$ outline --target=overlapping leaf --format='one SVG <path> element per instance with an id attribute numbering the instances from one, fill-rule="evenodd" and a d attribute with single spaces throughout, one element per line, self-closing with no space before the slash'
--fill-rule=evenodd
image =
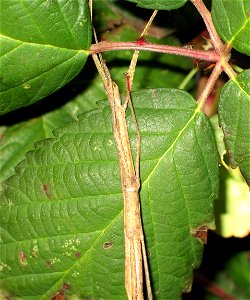
<path id="1" fill-rule="evenodd" d="M 14 168 L 19 162 L 25 158 L 25 154 L 34 148 L 34 143 L 36 142 L 53 136 L 52 131 L 57 128 L 64 126 L 68 123 L 76 120 L 78 115 L 89 110 L 96 108 L 96 104 L 93 100 L 93 97 L 101 99 L 105 96 L 101 81 L 96 77 L 90 88 L 86 89 L 85 92 L 77 97 L 71 102 L 56 110 L 43 115 L 21 123 L 7 127 L 5 126 L 0 127 L 0 137 L 1 135 L 0 144 L 0 191 L 1 189 L 1 183 L 9 177 L 14 174 Z"/>
<path id="2" fill-rule="evenodd" d="M 88 54 L 86 50 L 88 50 L 91 40 L 91 26 L 88 11 L 88 4 L 86 0 L 75 1 L 73 0 L 47 1 L 43 0 L 33 1 L 26 0 L 22 1 L 16 0 L 11 1 L 3 0 L 0 7 L 1 11 L 1 21 L 0 25 L 1 37 L 0 45 L 1 55 L 1 90 L 0 115 L 23 106 L 26 106 L 39 100 L 63 86 L 79 73 L 85 62 Z"/>
<path id="3" fill-rule="evenodd" d="M 1 205 L 1 285 L 9 290 L 10 294 L 24 299 L 48 299 L 60 291 L 69 294 L 75 294 L 83 298 L 125 299 L 124 282 L 123 226 L 122 201 L 118 160 L 112 133 L 110 108 L 104 101 L 98 109 L 80 116 L 78 122 L 72 123 L 55 133 L 55 138 L 37 144 L 34 152 L 28 153 L 27 158 L 16 168 L 17 175 L 7 181 L 5 195 Z M 195 100 L 185 92 L 169 89 L 137 91 L 132 95 L 142 136 L 142 154 L 141 171 L 142 183 L 141 198 L 143 219 L 155 296 L 162 299 L 177 299 L 181 297 L 181 292 L 190 288 L 193 267 L 197 267 L 200 261 L 203 247 L 201 240 L 207 227 L 212 226 L 212 206 L 217 193 L 218 173 L 216 147 L 212 130 L 207 118 L 196 110 Z M 132 120 L 129 116 L 128 122 L 133 146 L 136 138 Z"/>
<path id="4" fill-rule="evenodd" d="M 155 0 L 128 0 L 128 1 L 137 3 L 138 6 L 145 8 L 151 9 L 155 9 L 170 10 L 179 8 L 185 4 L 187 0 Z"/>
<path id="5" fill-rule="evenodd" d="M 250 108 L 250 70 L 246 70 L 233 80 L 230 80 L 224 87 L 220 95 L 219 110 L 219 121 L 224 133 L 226 146 L 228 151 L 228 154 L 232 167 L 239 167 L 248 184 L 250 183 L 250 120 L 249 116 Z"/>
<path id="6" fill-rule="evenodd" d="M 250 24 L 250 14 L 249 16 L 250 8 L 250 0 L 239 0 L 235 1 L 221 0 L 212 0 L 212 15 L 213 21 L 218 32 L 223 39 L 225 41 L 230 44 L 239 51 L 248 55 L 250 55 L 250 44 L 249 40 Z"/>
<path id="7" fill-rule="evenodd" d="M 75 99 L 61 108 L 46 114 L 38 118 L 9 127 L 0 128 L 0 182 L 6 179 L 14 173 L 14 168 L 18 162 L 24 159 L 25 153 L 33 148 L 33 144 L 38 141 L 52 136 L 52 131 L 58 127 L 63 126 L 67 123 L 72 121 L 81 113 L 94 108 L 96 100 L 101 100 L 105 98 L 105 93 L 101 79 L 97 76 L 94 80 L 84 77 L 84 83 L 82 77 L 79 77 L 79 85 L 83 88 L 83 92 Z M 138 89 L 148 87 L 156 88 L 160 86 L 177 88 L 180 83 L 185 77 L 188 70 L 193 66 L 188 58 L 163 55 L 148 52 L 140 53 L 140 55 L 133 86 L 134 89 Z M 110 53 L 105 54 L 104 57 L 110 67 L 110 71 L 114 79 L 122 90 L 125 86 L 124 81 L 124 74 L 127 70 L 132 54 L 130 51 L 119 51 L 114 54 Z M 130 28 L 126 25 L 116 29 L 115 34 L 111 31 L 107 36 L 108 40 L 114 40 L 114 38 L 124 40 L 134 40 L 138 38 L 139 32 Z M 163 43 L 172 44 L 179 43 L 176 39 L 168 37 L 164 39 Z M 99 15 L 104 8 L 104 1 L 95 6 Z M 88 75 L 92 71 L 90 64 L 86 64 L 85 70 Z M 187 89 L 193 88 L 194 80 L 188 84 Z M 61 96 L 54 94 L 55 99 Z"/>
<path id="8" fill-rule="evenodd" d="M 240 168 L 227 170 L 224 165 L 220 169 L 220 188 L 218 200 L 215 203 L 215 212 L 216 232 L 223 237 L 227 238 L 232 236 L 237 237 L 243 237 L 248 235 L 250 231 L 250 198 L 249 189 L 239 169 Z M 217 146 L 222 161 L 227 160 L 223 130 L 219 127 L 218 120 L 218 115 L 214 115 L 210 120 L 214 129 Z"/>

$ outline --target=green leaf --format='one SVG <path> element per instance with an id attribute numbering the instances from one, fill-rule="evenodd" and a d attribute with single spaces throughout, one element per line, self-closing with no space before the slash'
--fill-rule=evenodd
<path id="1" fill-rule="evenodd" d="M 235 169 L 238 165 L 248 184 L 250 184 L 250 121 L 249 115 L 250 107 L 250 69 L 244 71 L 237 77 L 233 80 L 230 80 L 223 88 L 220 96 L 219 107 L 219 121 L 224 133 L 226 146 L 231 166 Z"/>
<path id="2" fill-rule="evenodd" d="M 77 295 L 81 298 L 125 299 L 124 280 L 123 217 L 119 164 L 111 124 L 111 115 L 109 106 L 106 101 L 99 104 L 99 108 L 81 115 L 78 121 L 54 132 L 56 137 L 36 144 L 35 151 L 27 153 L 27 157 L 16 169 L 17 174 L 5 182 L 5 194 L 1 204 L 1 285 L 13 295 L 28 299 L 49 299 L 62 290 L 68 295 Z M 156 299 L 180 299 L 182 291 L 190 289 L 192 278 L 192 267 L 198 267 L 202 254 L 203 245 L 201 232 L 213 226 L 213 202 L 217 195 L 218 183 L 218 167 L 216 146 L 211 126 L 205 115 L 197 111 L 195 101 L 188 93 L 173 89 L 158 89 L 133 92 L 133 101 L 142 137 L 141 154 L 141 175 L 142 183 L 141 198 L 143 221 L 149 256 L 152 280 Z M 137 138 L 132 119 L 128 114 L 128 124 L 133 147 Z"/>
<path id="3" fill-rule="evenodd" d="M 14 168 L 20 161 L 24 159 L 25 154 L 33 148 L 33 144 L 38 141 L 46 138 L 51 137 L 53 130 L 66 124 L 72 121 L 81 113 L 94 108 L 96 100 L 101 100 L 105 98 L 105 92 L 99 76 L 97 76 L 93 79 L 80 76 L 71 83 L 83 88 L 83 92 L 74 100 L 67 104 L 62 108 L 51 112 L 38 118 L 9 127 L 0 127 L 0 136 L 3 136 L 0 140 L 0 183 L 5 180 L 14 173 Z M 187 58 L 168 55 L 164 55 L 147 52 L 141 52 L 140 54 L 133 85 L 133 89 L 137 90 L 141 88 L 155 88 L 163 86 L 177 88 L 179 84 L 185 78 L 187 70 L 192 67 L 191 61 Z M 129 65 L 132 55 L 132 51 L 118 51 L 113 56 L 112 52 L 104 54 L 104 57 L 110 67 L 112 77 L 119 86 L 121 90 L 125 90 L 124 75 Z M 123 26 L 115 30 L 115 33 L 110 32 L 107 36 L 108 40 L 114 40 L 114 38 L 124 40 L 133 40 L 137 39 L 140 33 L 133 30 L 127 26 Z M 161 40 L 164 43 L 171 44 L 178 44 L 178 41 L 172 37 L 167 37 Z M 84 70 L 88 74 L 92 73 L 92 65 L 87 63 Z M 194 80 L 188 84 L 188 89 L 193 88 L 194 84 Z M 101 1 L 100 5 L 102 10 L 104 2 Z M 52 99 L 60 97 L 54 94 Z"/>
<path id="4" fill-rule="evenodd" d="M 0 89 L 1 96 L 0 107 L 0 115 L 23 106 L 26 106 L 39 100 L 50 94 L 67 83 L 79 73 L 86 61 L 91 40 L 91 24 L 89 19 L 88 4 L 86 0 L 82 0 L 76 1 L 72 0 L 48 1 L 42 0 L 34 1 L 2 0 L 0 4 L 1 14 L 0 30 L 1 34 L 0 46 L 1 52 L 1 64 L 2 74 Z"/>
<path id="5" fill-rule="evenodd" d="M 14 174 L 14 168 L 19 162 L 25 158 L 25 154 L 34 148 L 34 143 L 36 142 L 53 136 L 52 132 L 55 129 L 66 125 L 66 124 L 76 120 L 79 114 L 96 108 L 96 104 L 92 99 L 102 99 L 106 96 L 103 90 L 101 79 L 95 78 L 90 87 L 85 90 L 82 94 L 78 96 L 72 101 L 68 103 L 61 108 L 38 117 L 9 127 L 4 126 L 0 127 L 0 184 L 9 177 Z M 0 189 L 1 191 L 1 184 Z"/>
<path id="6" fill-rule="evenodd" d="M 241 238 L 247 236 L 250 232 L 250 198 L 249 189 L 239 169 L 226 169 L 222 163 L 220 170 L 220 186 L 219 199 L 215 203 L 215 212 L 216 232 L 223 237 L 227 238 L 232 236 Z M 217 114 L 210 119 L 214 129 L 217 146 L 221 160 L 222 161 L 226 152 L 225 147 L 223 130 L 219 127 Z"/>
<path id="7" fill-rule="evenodd" d="M 149 9 L 170 10 L 175 9 L 182 7 L 185 4 L 187 0 L 147 0 L 127 0 L 131 2 L 137 3 L 137 6 Z"/>
<path id="8" fill-rule="evenodd" d="M 250 24 L 250 0 L 237 0 L 233 1 L 227 0 L 212 0 L 212 15 L 213 21 L 218 32 L 222 39 L 233 46 L 237 50 L 250 56 L 250 44 L 249 40 Z"/>
<path id="9" fill-rule="evenodd" d="M 223 131 L 219 125 L 218 115 L 216 114 L 210 118 L 210 121 L 213 127 L 216 141 L 217 145 L 217 148 L 221 159 L 221 161 L 226 153 L 225 145 L 224 140 L 224 136 Z"/>

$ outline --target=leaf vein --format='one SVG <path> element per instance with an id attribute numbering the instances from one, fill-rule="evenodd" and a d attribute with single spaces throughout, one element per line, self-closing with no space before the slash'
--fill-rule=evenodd
<path id="1" fill-rule="evenodd" d="M 45 47 L 59 49 L 68 51 L 72 51 L 76 52 L 85 53 L 87 55 L 89 55 L 89 51 L 82 49 L 67 48 L 44 43 L 44 44 L 39 43 L 31 42 L 24 41 L 19 39 L 10 37 L 2 34 L 0 34 L 0 37 L 3 38 L 9 39 L 13 41 L 20 42 L 25 45 L 31 45 Z"/>

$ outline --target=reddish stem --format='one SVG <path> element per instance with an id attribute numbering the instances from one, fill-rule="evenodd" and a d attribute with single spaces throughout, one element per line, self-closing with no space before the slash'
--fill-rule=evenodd
<path id="1" fill-rule="evenodd" d="M 220 75 L 222 71 L 222 67 L 221 62 L 217 62 L 217 63 L 214 68 L 211 74 L 203 91 L 201 95 L 198 100 L 198 102 L 199 104 L 197 109 L 199 110 L 203 110 L 202 109 L 211 92 L 212 91 L 215 84 L 215 83 Z"/>
<path id="2" fill-rule="evenodd" d="M 212 17 L 211 19 L 211 14 L 208 10 L 204 4 L 202 0 L 191 0 L 194 5 L 200 14 L 203 19 L 210 36 L 211 40 L 214 47 L 218 52 L 222 52 L 224 45 L 221 40 L 213 24 Z"/>
<path id="3" fill-rule="evenodd" d="M 206 276 L 199 272 L 195 274 L 195 279 L 197 282 L 198 283 L 202 284 L 206 289 L 208 291 L 213 295 L 214 295 L 221 299 L 226 300 L 237 300 L 235 297 L 225 291 L 224 288 L 221 287 L 215 283 L 209 280 Z"/>
<path id="4" fill-rule="evenodd" d="M 106 41 L 95 44 L 92 44 L 90 50 L 90 54 L 94 54 L 103 52 L 107 51 L 118 50 L 139 50 L 156 52 L 160 53 L 173 54 L 194 58 L 199 60 L 203 60 L 207 61 L 216 62 L 220 61 L 221 56 L 214 51 L 206 51 L 193 49 L 182 47 L 157 44 L 150 43 L 146 41 L 140 40 L 136 42 L 110 42 Z"/>

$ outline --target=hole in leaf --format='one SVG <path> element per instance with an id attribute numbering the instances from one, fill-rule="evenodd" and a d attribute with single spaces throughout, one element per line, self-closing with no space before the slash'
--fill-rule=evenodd
<path id="1" fill-rule="evenodd" d="M 114 245 L 110 242 L 105 242 L 103 245 L 104 250 L 105 249 L 108 249 L 112 247 Z"/>
<path id="2" fill-rule="evenodd" d="M 68 283 L 64 283 L 63 286 L 64 291 L 65 290 L 69 290 L 71 287 L 72 286 Z"/>

